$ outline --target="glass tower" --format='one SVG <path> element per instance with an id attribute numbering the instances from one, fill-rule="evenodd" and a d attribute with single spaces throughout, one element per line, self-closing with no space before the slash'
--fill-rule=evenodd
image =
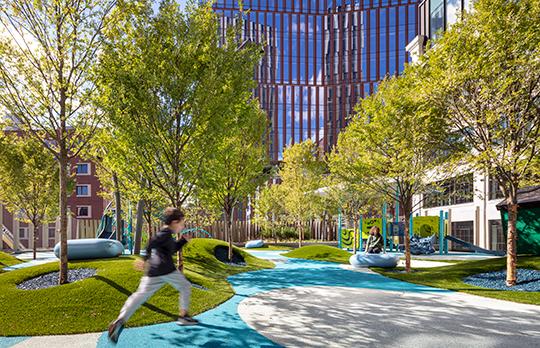
<path id="1" fill-rule="evenodd" d="M 255 94 L 268 116 L 270 127 L 268 146 L 270 158 L 275 161 L 281 160 L 283 149 L 288 145 L 311 138 L 325 151 L 329 151 L 336 142 L 339 131 L 347 124 L 348 118 L 359 99 L 374 92 L 379 82 L 387 75 L 399 74 L 409 60 L 405 47 L 417 34 L 417 0 L 243 0 L 244 19 L 243 36 L 265 45 L 265 56 L 255 74 L 258 84 Z M 213 8 L 220 18 L 222 32 L 233 22 L 239 11 L 238 0 L 217 0 Z"/>

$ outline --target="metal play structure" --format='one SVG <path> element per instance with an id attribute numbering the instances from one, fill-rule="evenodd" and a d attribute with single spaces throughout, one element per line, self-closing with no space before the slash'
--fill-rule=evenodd
<path id="1" fill-rule="evenodd" d="M 448 213 L 441 210 L 438 216 L 411 216 L 409 220 L 409 238 L 416 240 L 431 238 L 433 241 L 435 236 L 438 242 L 438 254 L 443 255 L 448 253 L 448 241 L 458 244 L 476 253 L 480 253 L 501 256 L 504 252 L 496 251 L 485 249 L 468 242 L 447 234 L 448 226 Z M 372 226 L 379 226 L 383 238 L 385 251 L 394 252 L 403 251 L 404 237 L 405 229 L 404 222 L 400 221 L 397 214 L 393 217 L 393 221 L 388 221 L 386 202 L 382 208 L 382 218 L 360 218 L 358 235 L 360 236 L 357 241 L 356 250 L 363 251 L 364 247 L 364 239 L 367 239 L 368 233 Z M 338 217 L 338 247 L 342 249 L 353 250 L 354 230 L 343 228 L 343 217 L 340 210 Z"/>

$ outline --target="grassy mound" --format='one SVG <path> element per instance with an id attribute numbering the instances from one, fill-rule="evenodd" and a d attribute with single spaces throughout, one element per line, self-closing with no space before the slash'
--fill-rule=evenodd
<path id="1" fill-rule="evenodd" d="M 24 262 L 11 255 L 0 251 L 0 272 L 3 267 L 12 266 Z"/>
<path id="2" fill-rule="evenodd" d="M 392 272 L 391 270 L 378 268 L 371 268 L 374 270 L 386 276 L 408 282 L 472 294 L 482 296 L 517 302 L 540 305 L 540 292 L 526 292 L 510 291 L 487 289 L 467 284 L 463 282 L 464 278 L 471 275 L 488 272 L 505 270 L 506 264 L 506 258 L 491 259 L 476 261 L 464 261 L 454 265 L 449 266 L 421 269 L 415 269 L 415 272 L 409 274 Z M 540 257 L 518 257 L 518 268 L 540 269 Z"/>
<path id="3" fill-rule="evenodd" d="M 312 245 L 308 246 L 305 246 L 289 252 L 282 255 L 287 257 L 294 258 L 300 258 L 304 259 L 322 261 L 326 261 L 347 264 L 349 263 L 349 259 L 351 255 L 349 252 L 333 247 L 325 245 Z"/>
<path id="4" fill-rule="evenodd" d="M 133 262 L 137 257 L 122 257 L 113 259 L 70 262 L 70 268 L 97 268 L 97 275 L 83 281 L 41 290 L 18 290 L 15 285 L 23 281 L 49 272 L 58 271 L 58 262 L 0 274 L 0 301 L 2 308 L 0 315 L 0 336 L 65 334 L 103 331 L 118 314 L 122 305 L 129 295 L 136 290 L 142 273 L 133 269 Z M 211 239 L 194 239 L 184 248 L 185 274 L 191 282 L 204 286 L 208 291 L 193 288 L 190 312 L 196 314 L 211 309 L 233 296 L 232 288 L 225 278 L 230 275 L 241 272 L 273 267 L 272 263 L 254 257 L 238 249 L 248 263 L 246 267 L 231 267 L 218 261 L 214 256 L 214 248 L 218 245 L 227 245 L 223 242 Z M 168 285 L 155 294 L 129 321 L 128 326 L 138 326 L 176 320 L 178 313 L 178 292 Z"/>

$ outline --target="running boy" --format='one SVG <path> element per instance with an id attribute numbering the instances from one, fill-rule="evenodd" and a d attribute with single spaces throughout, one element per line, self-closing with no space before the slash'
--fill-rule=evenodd
<path id="1" fill-rule="evenodd" d="M 180 292 L 179 300 L 180 312 L 178 323 L 182 325 L 196 325 L 198 321 L 190 317 L 188 313 L 191 291 L 191 284 L 182 273 L 177 270 L 173 261 L 173 255 L 183 247 L 188 241 L 183 237 L 177 241 L 172 238 L 173 234 L 177 234 L 184 229 L 184 215 L 182 211 L 176 208 L 169 207 L 165 209 L 163 219 L 164 225 L 161 229 L 148 243 L 144 260 L 146 264 L 145 273 L 141 280 L 137 291 L 128 298 L 120 312 L 118 317 L 109 327 L 108 332 L 109 338 L 112 342 L 116 343 L 123 329 L 124 325 L 140 306 L 146 302 L 150 297 L 164 285 L 168 283 Z"/>

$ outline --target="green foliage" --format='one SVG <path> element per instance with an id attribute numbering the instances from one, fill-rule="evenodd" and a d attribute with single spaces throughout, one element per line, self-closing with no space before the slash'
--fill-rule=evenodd
<path id="1" fill-rule="evenodd" d="M 354 117 L 345 131 L 340 134 L 337 147 L 330 157 L 330 167 L 335 175 L 345 182 L 368 187 L 372 190 L 393 200 L 396 194 L 396 189 L 399 189 L 399 199 L 407 217 L 413 209 L 412 195 L 423 193 L 431 175 L 430 171 L 447 159 L 448 137 L 443 116 L 424 98 L 415 92 L 420 88 L 422 82 L 415 69 L 410 68 L 402 77 L 386 79 L 381 83 L 377 92 L 361 102 Z"/>
<path id="2" fill-rule="evenodd" d="M 283 199 L 285 193 L 282 185 L 276 185 L 266 186 L 261 189 L 255 202 L 254 217 L 254 222 L 260 226 L 264 237 L 266 238 L 281 239 L 289 239 L 284 237 L 283 231 L 287 229 L 287 219 L 286 210 Z"/>
<path id="3" fill-rule="evenodd" d="M 70 268 L 97 268 L 97 275 L 85 280 L 42 290 L 17 290 L 16 284 L 39 275 L 55 271 L 59 268 L 56 262 L 6 273 L 0 274 L 0 301 L 3 305 L 0 320 L 3 324 L 0 328 L 0 335 L 9 336 L 64 334 L 104 331 L 117 314 L 127 297 L 136 290 L 142 273 L 133 269 L 133 257 L 123 257 L 115 259 L 70 262 Z M 227 245 L 223 242 L 210 239 L 194 239 L 184 248 L 186 276 L 192 282 L 210 289 L 206 291 L 193 288 L 190 312 L 197 314 L 213 308 L 231 297 L 234 293 L 226 278 L 230 275 L 246 271 L 251 271 L 272 267 L 272 263 L 254 257 L 240 250 L 248 265 L 242 268 L 224 265 L 215 258 L 213 251 L 217 245 Z M 165 286 L 137 311 L 130 321 L 128 326 L 139 326 L 163 322 L 176 321 L 178 314 L 178 292 L 169 286 Z"/>
<path id="4" fill-rule="evenodd" d="M 256 190 L 268 178 L 264 174 L 264 168 L 267 163 L 266 154 L 266 147 L 263 142 L 266 131 L 266 115 L 260 110 L 256 100 L 249 100 L 246 93 L 246 99 L 237 101 L 239 105 L 231 116 L 232 121 L 228 123 L 227 128 L 223 130 L 218 142 L 216 150 L 208 154 L 208 161 L 203 170 L 204 175 L 198 190 L 198 196 L 206 206 L 222 212 L 228 217 L 232 217 L 232 210 L 249 196 L 254 194 Z M 254 66 L 245 66 L 252 72 Z"/>
<path id="5" fill-rule="evenodd" d="M 107 169 L 117 173 L 127 191 L 135 192 L 142 187 L 151 187 L 151 192 L 146 192 L 153 198 L 155 192 L 170 204 L 181 206 L 201 182 L 212 153 L 217 152 L 219 141 L 229 125 L 251 105 L 241 104 L 247 99 L 253 84 L 253 67 L 258 58 L 258 49 L 251 44 L 242 49 L 238 49 L 239 43 L 233 34 L 229 35 L 225 44 L 220 46 L 218 20 L 209 3 L 189 6 L 186 13 L 182 12 L 176 2 L 165 0 L 160 2 L 156 12 L 151 1 L 140 0 L 128 2 L 121 2 L 114 16 L 119 24 L 105 31 L 105 44 L 99 59 L 99 65 L 95 72 L 96 81 L 100 94 L 97 104 L 106 111 L 107 141 L 96 145 Z M 128 187 L 129 182 L 135 184 L 133 188 Z"/>
<path id="6" fill-rule="evenodd" d="M 372 268 L 374 270 L 386 276 L 413 283 L 439 288 L 468 293 L 474 295 L 499 299 L 509 301 L 540 305 L 540 292 L 510 291 L 487 289 L 474 286 L 463 282 L 464 278 L 471 275 L 495 271 L 499 271 L 505 267 L 505 258 L 492 259 L 477 261 L 464 261 L 454 265 L 442 267 L 438 267 L 423 269 L 416 269 L 415 272 L 408 274 L 398 273 L 386 269 Z M 540 270 L 540 257 L 519 257 L 518 267 L 522 268 L 535 269 Z"/>
<path id="7" fill-rule="evenodd" d="M 284 254 L 283 255 L 287 257 L 294 258 L 299 258 L 311 260 L 334 262 L 338 263 L 347 264 L 349 263 L 349 259 L 351 255 L 349 252 L 334 247 L 323 245 L 312 245 L 299 248 Z"/>
<path id="8" fill-rule="evenodd" d="M 327 168 L 324 163 L 320 158 L 317 147 L 311 139 L 300 143 L 295 144 L 285 149 L 283 156 L 283 167 L 279 170 L 279 175 L 282 181 L 281 185 L 282 198 L 289 222 L 300 225 L 300 226 L 317 217 L 322 209 L 322 198 L 315 192 L 319 187 Z"/>
<path id="9" fill-rule="evenodd" d="M 458 130 L 468 151 L 463 152 L 463 160 L 473 168 L 484 171 L 496 178 L 506 197 L 515 200 L 517 189 L 524 184 L 539 182 L 538 159 L 540 155 L 540 110 L 539 106 L 540 80 L 540 8 L 540 0 L 511 1 L 501 0 L 480 0 L 475 3 L 475 9 L 452 27 L 436 42 L 436 47 L 428 52 L 422 63 L 428 72 L 423 82 L 424 87 L 432 102 L 446 112 L 446 119 L 451 127 Z"/>
<path id="10" fill-rule="evenodd" d="M 48 149 L 58 162 L 59 168 L 59 195 L 61 258 L 60 283 L 67 283 L 67 232 L 69 161 L 78 156 L 93 135 L 102 115 L 102 111 L 91 103 L 91 99 L 95 92 L 95 86 L 90 79 L 90 71 L 100 49 L 102 30 L 114 25 L 109 14 L 116 5 L 117 0 L 54 1 L 34 0 L 10 0 L 1 2 L 0 20 L 3 30 L 0 39 L 0 106 L 1 112 L 9 115 L 16 127 L 24 131 L 25 135 L 37 140 Z"/>
<path id="11" fill-rule="evenodd" d="M 8 211 L 24 222 L 30 223 L 37 227 L 41 224 L 54 221 L 58 213 L 58 165 L 51 153 L 38 141 L 31 137 L 21 137 L 15 133 L 0 134 L 0 202 L 5 205 Z"/>

